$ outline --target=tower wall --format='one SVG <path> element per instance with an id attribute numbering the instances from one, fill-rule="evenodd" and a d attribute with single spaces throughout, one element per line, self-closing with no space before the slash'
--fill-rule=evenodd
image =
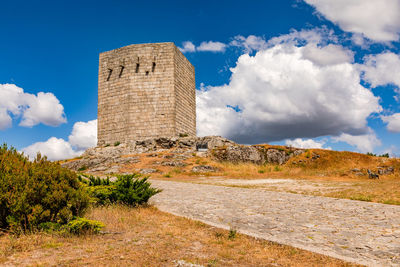
<path id="1" fill-rule="evenodd" d="M 194 68 L 173 43 L 158 43 L 156 44 L 140 44 L 127 46 L 100 54 L 99 63 L 98 102 L 98 145 L 112 144 L 116 142 L 124 142 L 159 137 L 171 137 L 181 134 L 195 135 L 196 128 L 195 121 L 195 85 Z"/>

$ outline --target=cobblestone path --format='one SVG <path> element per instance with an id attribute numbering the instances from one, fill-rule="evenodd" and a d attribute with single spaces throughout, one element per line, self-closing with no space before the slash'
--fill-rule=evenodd
<path id="1" fill-rule="evenodd" d="M 152 180 L 154 187 L 163 188 L 163 192 L 155 196 L 151 200 L 160 210 L 201 221 L 211 225 L 227 229 L 234 228 L 241 232 L 249 235 L 327 255 L 349 261 L 372 266 L 400 266 L 400 206 L 388 205 L 365 202 L 278 192 L 262 190 L 177 182 L 168 181 Z"/>

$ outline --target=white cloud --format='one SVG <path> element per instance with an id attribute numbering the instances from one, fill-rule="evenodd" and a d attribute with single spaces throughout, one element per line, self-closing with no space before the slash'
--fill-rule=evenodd
<path id="1" fill-rule="evenodd" d="M 68 142 L 63 139 L 54 137 L 49 138 L 46 142 L 38 142 L 31 145 L 22 149 L 23 152 L 31 159 L 35 158 L 38 152 L 42 154 L 47 156 L 49 160 L 60 160 L 67 159 L 79 156 L 83 153 L 85 149 L 96 146 L 97 142 L 97 120 L 94 120 L 86 122 L 78 122 L 74 124 L 73 129 Z"/>
<path id="2" fill-rule="evenodd" d="M 197 93 L 198 135 L 221 135 L 242 143 L 255 143 L 303 137 L 310 138 L 326 135 L 339 135 L 343 133 L 355 135 L 365 134 L 368 130 L 367 119 L 371 114 L 383 110 L 379 104 L 379 98 L 374 96 L 372 92 L 360 85 L 359 70 L 351 63 L 352 57 L 347 50 L 338 46 L 314 46 L 319 37 L 314 33 L 307 33 L 312 41 L 306 40 L 304 46 L 299 46 L 294 36 L 282 36 L 275 40 L 279 44 L 258 52 L 253 56 L 246 54 L 239 57 L 235 68 L 231 68 L 232 74 L 229 84 L 215 87 L 208 86 Z M 340 60 L 335 61 L 330 54 L 331 50 L 339 51 L 343 55 Z"/>
<path id="3" fill-rule="evenodd" d="M 344 49 L 343 47 L 338 45 L 330 44 L 324 47 L 317 47 L 317 45 L 312 45 L 310 44 L 305 47 L 303 51 L 303 58 L 307 59 L 320 66 L 334 65 L 339 64 L 353 62 L 354 56 L 353 52 L 349 50 Z"/>
<path id="4" fill-rule="evenodd" d="M 47 156 L 49 160 L 60 160 L 64 159 L 71 158 L 78 156 L 83 152 L 81 151 L 75 151 L 71 146 L 71 144 L 62 139 L 54 138 L 56 137 L 52 137 L 44 142 L 38 142 L 31 145 L 22 149 L 22 151 L 26 155 L 31 159 L 35 158 L 38 152 L 42 154 Z"/>
<path id="5" fill-rule="evenodd" d="M 395 113 L 395 114 L 388 116 L 381 116 L 381 118 L 386 124 L 387 122 L 387 128 L 390 132 L 399 133 L 400 133 L 400 113 Z"/>
<path id="6" fill-rule="evenodd" d="M 218 52 L 225 52 L 225 50 L 227 46 L 226 44 L 219 42 L 210 41 L 206 42 L 202 42 L 197 48 L 196 47 L 197 51 L 201 51 Z"/>
<path id="7" fill-rule="evenodd" d="M 309 148 L 328 149 L 332 149 L 329 147 L 324 147 L 325 143 L 325 141 L 316 141 L 312 139 L 305 139 L 297 138 L 293 140 L 286 140 L 285 144 L 288 146 L 289 146 L 297 148 Z"/>
<path id="8" fill-rule="evenodd" d="M 315 7 L 317 11 L 329 20 L 336 24 L 345 31 L 363 35 L 370 39 L 378 42 L 397 41 L 399 40 L 400 27 L 400 0 L 303 0 L 307 3 Z"/>
<path id="9" fill-rule="evenodd" d="M 263 37 L 261 37 L 253 35 L 249 35 L 248 37 L 244 37 L 244 36 L 239 35 L 234 37 L 232 41 L 230 43 L 231 46 L 243 48 L 246 53 L 249 53 L 253 51 L 257 51 L 268 48 L 268 44 Z"/>
<path id="10" fill-rule="evenodd" d="M 369 55 L 364 58 L 364 64 L 358 66 L 363 73 L 362 78 L 371 84 L 372 87 L 376 87 L 381 85 L 392 84 L 400 87 L 400 75 L 399 77 L 400 69 L 400 56 L 391 52 L 387 52 L 376 55 Z"/>
<path id="11" fill-rule="evenodd" d="M 50 126 L 57 126 L 67 121 L 64 112 L 64 108 L 56 97 L 51 93 L 39 92 L 37 95 L 25 93 L 23 89 L 13 84 L 0 84 L 0 130 L 3 130 L 12 126 L 12 116 L 17 117 L 22 116 L 19 126 L 31 127 L 41 123 Z"/>
<path id="12" fill-rule="evenodd" d="M 322 26 L 324 27 L 320 27 L 311 29 L 304 29 L 299 31 L 295 30 L 291 30 L 290 34 L 285 34 L 272 38 L 267 42 L 269 47 L 280 44 L 290 44 L 300 46 L 307 44 L 317 44 L 321 46 L 325 46 L 329 43 L 338 43 L 338 39 L 333 30 L 327 29 L 329 28 Z"/>
<path id="13" fill-rule="evenodd" d="M 97 142 L 97 120 L 91 120 L 93 121 L 83 122 L 78 122 L 74 124 L 72 132 L 70 136 L 69 137 L 69 143 L 73 146 L 80 150 L 82 150 L 87 149 L 87 148 L 96 146 Z"/>
<path id="14" fill-rule="evenodd" d="M 345 142 L 357 148 L 360 152 L 364 153 L 369 152 L 373 152 L 375 148 L 376 147 L 381 145 L 381 141 L 377 138 L 374 132 L 373 132 L 370 128 L 368 133 L 363 135 L 353 135 L 344 133 L 337 137 L 335 137 L 331 138 L 335 141 L 340 141 Z"/>
<path id="15" fill-rule="evenodd" d="M 195 51 L 202 52 L 225 52 L 227 45 L 221 42 L 207 41 L 208 42 L 203 41 L 200 45 L 196 47 L 192 42 L 188 41 L 184 42 L 183 43 L 183 47 L 179 47 L 179 48 L 182 53 L 191 52 L 197 52 Z"/>
<path id="16" fill-rule="evenodd" d="M 195 46 L 192 42 L 188 41 L 184 42 L 183 43 L 183 47 L 179 47 L 179 49 L 182 53 L 191 52 L 195 52 L 196 50 Z"/>

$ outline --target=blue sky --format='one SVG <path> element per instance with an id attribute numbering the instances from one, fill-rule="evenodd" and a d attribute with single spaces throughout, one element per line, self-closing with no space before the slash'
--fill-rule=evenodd
<path id="1" fill-rule="evenodd" d="M 30 155 L 39 150 L 53 159 L 76 155 L 94 144 L 97 112 L 98 53 L 131 44 L 153 42 L 175 42 L 195 67 L 198 92 L 198 133 L 222 135 L 247 144 L 265 142 L 306 147 L 318 147 L 365 152 L 400 154 L 400 89 L 400 59 L 399 54 L 400 0 L 335 1 L 331 0 L 243 1 L 3 1 L 1 5 L 0 32 L 2 39 L 0 43 L 0 141 L 12 145 Z"/>

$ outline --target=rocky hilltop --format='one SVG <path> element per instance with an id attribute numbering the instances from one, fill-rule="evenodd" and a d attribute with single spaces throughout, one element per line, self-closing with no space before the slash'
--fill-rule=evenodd
<path id="1" fill-rule="evenodd" d="M 230 140 L 217 136 L 208 136 L 205 137 L 158 138 L 134 141 L 130 143 L 116 144 L 113 146 L 103 146 L 88 149 L 82 156 L 76 159 L 62 163 L 63 166 L 77 171 L 115 173 L 119 172 L 121 165 L 128 164 L 137 163 L 141 160 L 138 155 L 146 153 L 150 156 L 156 157 L 158 153 L 167 151 L 169 153 L 168 157 L 157 163 L 166 166 L 183 166 L 186 159 L 193 157 L 209 157 L 219 161 L 227 161 L 236 163 L 243 162 L 249 162 L 257 164 L 271 163 L 278 164 L 284 164 L 292 157 L 303 153 L 303 150 L 294 148 L 281 149 L 272 147 L 268 148 L 260 145 L 240 145 Z M 210 170 L 208 166 L 197 166 L 198 169 Z M 146 172 L 146 170 L 141 171 Z"/>

